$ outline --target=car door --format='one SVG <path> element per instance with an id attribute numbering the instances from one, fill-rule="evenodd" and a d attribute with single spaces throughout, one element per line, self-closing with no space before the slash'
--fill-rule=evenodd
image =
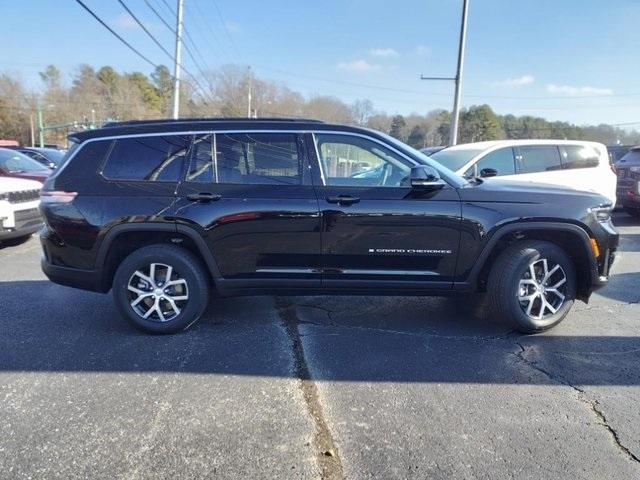
<path id="1" fill-rule="evenodd" d="M 313 156 L 314 176 L 322 220 L 322 247 L 323 287 L 330 288 L 344 287 L 393 289 L 416 288 L 450 289 L 455 270 L 460 236 L 460 203 L 457 191 L 448 185 L 440 190 L 427 193 L 420 193 L 411 189 L 408 180 L 410 169 L 417 162 L 381 140 L 360 134 L 319 132 L 308 134 L 308 143 L 314 142 Z"/>
<path id="2" fill-rule="evenodd" d="M 512 176 L 516 174 L 515 165 L 515 159 L 514 152 L 512 147 L 504 147 L 492 151 L 483 156 L 479 159 L 465 176 L 485 177 L 496 176 Z"/>
<path id="3" fill-rule="evenodd" d="M 559 150 L 557 145 L 521 145 L 516 148 L 516 169 L 518 176 L 518 180 L 561 185 L 566 185 L 566 177 L 562 170 L 562 164 Z"/>
<path id="4" fill-rule="evenodd" d="M 195 135 L 189 168 L 178 192 L 180 199 L 176 214 L 180 222 L 196 226 L 204 235 L 221 275 L 220 284 L 230 288 L 270 288 L 282 286 L 315 287 L 320 286 L 320 220 L 317 202 L 310 179 L 302 136 L 294 132 L 218 132 Z"/>

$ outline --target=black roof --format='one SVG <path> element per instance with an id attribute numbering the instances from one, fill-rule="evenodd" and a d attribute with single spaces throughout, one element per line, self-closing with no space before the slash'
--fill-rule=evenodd
<path id="1" fill-rule="evenodd" d="M 318 120 L 293 118 L 262 118 L 258 119 L 242 118 L 187 118 L 181 119 L 138 120 L 121 122 L 113 122 L 105 124 L 102 128 L 71 133 L 69 137 L 72 141 L 81 142 L 89 139 L 114 136 L 134 134 L 194 131 L 205 131 L 211 129 L 277 129 L 295 130 L 314 129 L 327 129 L 334 128 L 338 126 L 324 123 Z M 357 128 L 340 125 L 341 130 L 346 129 L 361 130 Z"/>

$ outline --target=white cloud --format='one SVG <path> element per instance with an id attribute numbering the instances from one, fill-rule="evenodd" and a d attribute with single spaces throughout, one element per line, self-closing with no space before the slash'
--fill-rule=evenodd
<path id="1" fill-rule="evenodd" d="M 427 56 L 431 54 L 431 48 L 425 45 L 420 45 L 416 47 L 415 52 L 418 55 L 423 56 Z"/>
<path id="2" fill-rule="evenodd" d="M 590 95 L 603 96 L 613 95 L 614 91 L 609 88 L 602 88 L 587 86 L 580 86 L 580 87 L 565 85 L 559 85 L 549 84 L 546 88 L 547 92 L 556 94 L 560 94 L 570 96 Z"/>
<path id="3" fill-rule="evenodd" d="M 347 62 L 342 62 L 338 63 L 337 67 L 342 70 L 358 73 L 365 73 L 379 70 L 381 68 L 380 65 L 372 64 L 367 61 L 363 59 L 359 59 Z"/>
<path id="4" fill-rule="evenodd" d="M 239 33 L 243 31 L 241 25 L 233 21 L 227 21 L 226 20 L 225 25 L 229 32 L 235 33 Z"/>
<path id="5" fill-rule="evenodd" d="M 399 52 L 392 48 L 375 48 L 370 50 L 369 49 L 369 54 L 376 57 L 390 58 L 397 57 L 399 56 Z"/>
<path id="6" fill-rule="evenodd" d="M 535 82 L 534 76 L 527 74 L 519 77 L 509 78 L 500 81 L 494 82 L 493 86 L 513 87 L 517 87 L 531 84 Z"/>
<path id="7" fill-rule="evenodd" d="M 127 29 L 132 28 L 139 28 L 139 27 L 132 17 L 128 13 L 122 12 L 124 13 L 119 14 L 115 21 L 116 25 L 119 27 Z"/>

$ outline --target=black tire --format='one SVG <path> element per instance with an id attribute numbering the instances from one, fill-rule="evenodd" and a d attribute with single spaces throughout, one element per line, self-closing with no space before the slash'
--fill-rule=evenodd
<path id="1" fill-rule="evenodd" d="M 0 240 L 0 244 L 2 244 L 2 246 L 17 246 L 27 242 L 27 241 L 31 239 L 32 235 L 32 234 L 22 236 L 9 239 L 1 241 Z"/>
<path id="2" fill-rule="evenodd" d="M 575 300 L 577 288 L 575 267 L 572 261 L 562 248 L 550 242 L 533 240 L 519 242 L 505 249 L 496 260 L 490 272 L 487 286 L 490 310 L 500 320 L 509 324 L 515 329 L 523 333 L 538 333 L 554 327 L 563 320 L 570 310 Z M 564 301 L 557 306 L 557 311 L 553 313 L 543 307 L 538 299 L 534 305 L 550 313 L 539 319 L 533 318 L 525 312 L 528 302 L 524 307 L 519 299 L 520 289 L 520 282 L 529 270 L 530 265 L 545 258 L 553 264 L 560 266 L 566 280 L 561 288 L 564 295 Z M 548 296 L 558 302 L 560 298 L 547 292 Z M 537 287 L 531 287 L 535 293 Z"/>
<path id="3" fill-rule="evenodd" d="M 113 297 L 117 307 L 123 317 L 142 330 L 152 333 L 174 333 L 187 329 L 199 319 L 208 305 L 210 284 L 207 274 L 198 259 L 190 252 L 182 248 L 171 245 L 158 244 L 140 248 L 129 255 L 118 267 L 115 274 L 113 284 Z M 152 264 L 160 264 L 169 266 L 173 269 L 174 275 L 178 275 L 180 279 L 186 281 L 186 290 L 188 299 L 181 301 L 179 314 L 175 315 L 175 310 L 170 311 L 175 317 L 161 321 L 159 317 L 163 315 L 161 306 L 152 313 L 159 318 L 143 318 L 140 309 L 145 309 L 151 300 L 146 298 L 140 303 L 137 310 L 132 307 L 132 295 L 138 295 L 129 291 L 129 284 L 133 279 L 136 271 L 143 271 Z M 154 291 L 154 286 L 150 286 L 148 292 Z M 180 289 L 184 288 L 181 283 Z M 164 305 L 168 305 L 165 300 Z"/>

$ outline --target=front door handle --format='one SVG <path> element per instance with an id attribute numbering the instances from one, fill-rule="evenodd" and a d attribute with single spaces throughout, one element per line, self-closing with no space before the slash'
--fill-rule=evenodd
<path id="1" fill-rule="evenodd" d="M 187 195 L 188 200 L 195 201 L 206 202 L 216 201 L 223 197 L 219 194 L 217 194 L 206 192 L 202 192 L 200 193 L 196 193 Z"/>
<path id="2" fill-rule="evenodd" d="M 330 196 L 326 197 L 326 201 L 329 203 L 344 205 L 351 205 L 359 202 L 360 200 L 359 198 L 348 195 L 340 195 L 338 196 Z"/>

